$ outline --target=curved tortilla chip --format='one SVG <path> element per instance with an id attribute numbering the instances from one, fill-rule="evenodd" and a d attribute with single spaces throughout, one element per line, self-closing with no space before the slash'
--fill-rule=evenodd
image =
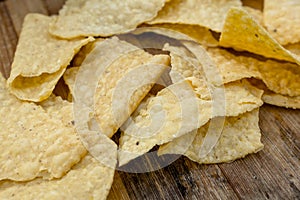
<path id="1" fill-rule="evenodd" d="M 216 0 L 173 0 L 168 2 L 164 7 L 153 20 L 146 23 L 153 24 L 169 23 L 178 24 L 182 24 L 197 25 L 202 26 L 220 33 L 226 16 L 227 11 L 233 6 L 237 7 L 241 7 L 241 3 L 240 0 L 222 0 L 224 1 Z"/>
<path id="2" fill-rule="evenodd" d="M 128 32 L 134 29 L 139 25 L 154 18 L 158 12 L 164 5 L 166 0 L 154 0 L 150 1 L 138 0 L 133 1 L 131 0 L 127 0 L 115 2 L 108 0 L 68 0 L 59 12 L 59 17 L 51 22 L 49 30 L 51 34 L 64 38 L 73 38 L 81 36 L 109 36 Z"/>
<path id="3" fill-rule="evenodd" d="M 50 36 L 47 30 L 48 25 L 52 18 L 50 17 L 39 14 L 28 14 L 25 18 L 15 55 L 10 76 L 8 80 L 10 91 L 20 99 L 38 102 L 44 100 L 50 96 L 56 84 L 74 56 L 80 49 L 84 45 L 93 40 L 92 38 L 72 40 L 70 41 L 57 39 L 57 38 Z"/>
<path id="4" fill-rule="evenodd" d="M 108 194 L 113 181 L 114 173 L 114 169 L 100 164 L 98 161 L 88 154 L 63 177 L 61 179 L 57 179 L 48 181 L 39 178 L 29 182 L 21 182 L 19 183 L 11 181 L 4 181 L 0 182 L 0 199 L 21 199 L 25 200 L 38 199 L 78 199 L 82 200 L 89 199 L 105 200 Z"/>

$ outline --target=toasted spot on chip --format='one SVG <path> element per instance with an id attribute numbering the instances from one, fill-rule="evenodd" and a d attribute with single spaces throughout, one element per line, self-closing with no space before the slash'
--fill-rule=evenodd
<path id="1" fill-rule="evenodd" d="M 3 199 L 83 199 L 81 200 L 88 199 L 106 199 L 113 181 L 114 173 L 114 169 L 101 164 L 95 159 L 90 155 L 88 154 L 66 174 L 66 175 L 59 179 L 50 180 L 50 181 L 38 178 L 34 180 L 27 182 L 22 182 L 4 181 L 0 182 L 0 198 Z"/>
<path id="2" fill-rule="evenodd" d="M 50 96 L 56 84 L 69 64 L 73 57 L 80 49 L 84 45 L 93 40 L 93 38 L 79 39 L 67 41 L 68 40 L 61 40 L 51 36 L 50 35 L 47 30 L 48 25 L 52 18 L 50 17 L 39 14 L 28 14 L 25 18 L 12 65 L 12 68 L 8 83 L 10 91 L 20 99 L 38 102 L 44 100 Z"/>
<path id="3" fill-rule="evenodd" d="M 0 173 L 0 180 L 7 179 L 19 181 L 24 181 L 31 180 L 37 177 L 42 177 L 45 179 L 60 178 L 75 164 L 79 162 L 81 158 L 86 154 L 86 150 L 80 141 L 73 126 L 67 125 L 70 121 L 72 105 L 60 105 L 59 110 L 69 110 L 69 112 L 61 113 L 56 109 L 56 105 L 54 102 L 55 108 L 49 105 L 47 110 L 33 103 L 22 102 L 8 92 L 6 87 L 4 78 L 0 76 L 1 81 L 0 88 L 0 99 L 1 103 L 0 110 L 0 136 L 3 140 L 1 144 L 1 149 L 0 164 L 1 168 Z"/>
<path id="4" fill-rule="evenodd" d="M 150 100 L 145 109 L 138 110 L 138 114 L 132 116 L 133 119 L 125 123 L 122 128 L 123 132 L 120 139 L 119 165 L 125 164 L 131 160 L 147 152 L 156 145 L 160 145 L 171 141 L 200 127 L 206 123 L 212 118 L 218 116 L 236 116 L 242 113 L 252 110 L 264 104 L 261 100 L 262 92 L 244 81 L 232 83 L 225 85 L 224 98 L 226 99 L 216 99 L 212 100 L 210 96 L 205 95 L 205 98 L 201 97 L 205 93 L 210 94 L 206 85 L 198 79 L 195 78 L 188 81 L 182 81 L 174 84 L 162 90 L 154 97 Z M 153 126 L 149 126 L 150 122 L 159 124 L 163 120 L 163 124 Z M 221 102 L 213 108 L 212 106 L 214 101 Z M 216 93 L 224 88 L 213 88 Z M 186 116 L 182 114 L 186 111 L 190 113 Z M 195 94 L 189 94 L 190 91 Z M 222 98 L 221 94 L 218 98 Z M 148 129 L 144 127 L 150 127 Z"/>
<path id="5" fill-rule="evenodd" d="M 139 25 L 154 18 L 158 12 L 164 5 L 166 0 L 155 0 L 149 1 L 139 0 L 131 1 L 133 0 L 119 1 L 114 3 L 109 0 L 68 0 L 60 11 L 58 18 L 54 19 L 50 25 L 49 30 L 51 34 L 64 38 L 73 38 L 81 36 L 109 36 L 128 32 L 134 29 Z"/>
<path id="6" fill-rule="evenodd" d="M 285 49 L 274 39 L 270 35 L 265 29 L 256 22 L 251 15 L 244 10 L 239 8 L 231 8 L 228 12 L 221 35 L 219 42 L 221 46 L 235 48 L 239 50 L 247 51 L 270 58 L 273 58 L 281 60 L 288 61 L 296 63 L 300 63 L 299 57 L 290 52 Z"/>
<path id="7" fill-rule="evenodd" d="M 186 141 L 190 140 L 190 137 L 195 137 L 191 145 L 188 150 L 183 154 L 192 160 L 199 163 L 209 164 L 213 163 L 230 162 L 239 158 L 242 158 L 251 153 L 255 153 L 259 151 L 264 147 L 260 140 L 261 138 L 261 134 L 258 122 L 259 120 L 259 110 L 258 108 L 254 110 L 240 115 L 235 117 L 226 117 L 223 129 L 219 140 L 216 145 L 209 154 L 204 157 L 199 157 L 200 149 L 204 139 L 209 129 L 212 131 L 217 130 L 216 124 L 209 122 L 204 126 L 198 129 L 197 134 L 185 135 L 167 144 L 160 147 L 159 151 L 159 155 L 168 154 L 177 154 L 178 152 L 182 152 L 181 146 L 177 145 Z"/>
<path id="8" fill-rule="evenodd" d="M 208 28 L 217 32 L 221 32 L 222 28 L 226 15 L 227 11 L 232 7 L 241 7 L 241 3 L 240 0 L 225 0 L 221 1 L 217 0 L 173 0 L 168 2 L 164 7 L 153 20 L 146 23 L 152 24 L 171 23 L 176 24 L 180 24 L 199 25 Z"/>
<path id="9" fill-rule="evenodd" d="M 263 17 L 264 23 L 266 27 L 269 32 L 280 44 L 284 45 L 290 43 L 295 43 L 300 42 L 300 13 L 299 15 L 300 7 L 300 0 L 265 0 L 264 3 Z"/>
<path id="10" fill-rule="evenodd" d="M 104 67 L 104 73 L 100 75 L 98 84 L 95 95 L 95 116 L 98 122 L 101 132 L 110 137 L 115 133 L 120 126 L 124 123 L 139 104 L 162 74 L 169 66 L 169 55 L 151 55 L 142 50 L 138 49 L 123 55 L 122 55 L 116 60 L 108 66 L 99 63 L 99 67 Z M 109 40 L 112 41 L 112 45 L 119 45 L 118 49 L 122 45 L 133 46 L 130 44 L 125 42 L 121 42 L 117 40 Z M 93 56 L 97 57 L 97 52 L 93 52 L 88 56 Z"/>

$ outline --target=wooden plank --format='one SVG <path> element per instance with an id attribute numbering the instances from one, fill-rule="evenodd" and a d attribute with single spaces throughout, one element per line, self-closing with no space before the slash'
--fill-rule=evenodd
<path id="1" fill-rule="evenodd" d="M 20 32 L 22 27 L 23 20 L 26 14 L 29 13 L 39 13 L 43 14 L 48 15 L 48 12 L 44 4 L 41 0 L 7 0 L 5 2 L 10 15 L 17 35 L 19 35 Z"/>
<path id="2" fill-rule="evenodd" d="M 1 63 L 0 69 L 4 76 L 7 78 L 9 77 L 11 67 L 10 67 L 12 62 L 17 42 L 17 36 L 14 29 L 13 23 L 11 19 L 7 9 L 5 5 L 5 2 L 0 2 L 0 36 L 1 34 L 0 41 L 0 53 L 1 51 L 0 58 L 0 65 Z"/>
<path id="3" fill-rule="evenodd" d="M 62 7 L 66 0 L 43 0 L 45 4 L 48 11 L 49 15 L 58 14 L 58 12 Z"/>
<path id="4" fill-rule="evenodd" d="M 299 122 L 300 110 L 295 111 L 282 109 L 266 105 L 262 107 L 260 117 L 260 125 L 263 134 L 262 141 L 266 147 L 262 151 L 254 155 L 249 155 L 244 159 L 236 161 L 230 164 L 220 164 L 219 166 L 225 175 L 234 187 L 237 194 L 243 199 L 295 199 L 300 197 L 299 166 L 299 147 L 287 146 L 282 138 L 283 134 L 279 130 L 278 123 L 273 121 L 275 116 L 270 115 L 271 112 L 276 110 L 281 113 L 281 116 L 287 115 L 291 112 L 298 116 L 297 117 L 298 122 L 295 128 L 299 129 L 292 133 L 299 134 L 300 127 Z"/>
<path id="5" fill-rule="evenodd" d="M 107 198 L 107 200 L 130 200 L 128 193 L 122 180 L 120 176 L 118 171 L 116 171 L 114 177 L 113 184 L 109 194 Z"/>

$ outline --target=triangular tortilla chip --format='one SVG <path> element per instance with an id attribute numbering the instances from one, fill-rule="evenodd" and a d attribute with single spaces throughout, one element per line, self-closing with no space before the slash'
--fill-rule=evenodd
<path id="1" fill-rule="evenodd" d="M 226 0 L 222 1 L 216 0 L 173 0 L 168 2 L 164 7 L 153 20 L 147 23 L 151 24 L 166 23 L 180 24 L 199 25 L 218 32 L 221 32 L 222 28 L 226 15 L 227 11 L 233 6 L 238 7 L 242 6 L 240 0 Z"/>
<path id="2" fill-rule="evenodd" d="M 49 30 L 51 34 L 64 38 L 73 38 L 81 36 L 109 36 L 128 32 L 134 29 L 139 25 L 154 18 L 158 12 L 164 5 L 166 0 L 154 0 L 150 1 L 138 0 L 134 1 L 130 0 L 119 1 L 114 3 L 109 0 L 67 0 L 64 6 L 59 12 L 58 18 L 52 21 Z"/>
<path id="3" fill-rule="evenodd" d="M 21 182 L 19 183 L 11 181 L 4 181 L 0 182 L 0 199 L 20 199 L 26 200 L 33 199 L 94 199 L 105 200 L 108 194 L 112 184 L 114 175 L 114 169 L 101 164 L 95 159 L 90 155 L 88 154 L 63 177 L 62 178 L 48 181 L 39 178 L 29 182 Z"/>
<path id="4" fill-rule="evenodd" d="M 68 41 L 66 40 L 61 40 L 51 36 L 50 35 L 47 30 L 49 22 L 51 21 L 51 17 L 46 16 L 39 14 L 28 14 L 25 18 L 19 40 L 14 59 L 10 76 L 8 80 L 10 91 L 20 99 L 38 102 L 44 100 L 50 96 L 56 84 L 74 56 L 80 49 L 84 45 L 93 40 L 93 38 L 80 39 Z"/>
<path id="5" fill-rule="evenodd" d="M 219 42 L 221 46 L 235 48 L 239 50 L 243 50 L 247 51 L 270 58 L 273 58 L 281 60 L 288 61 L 300 64 L 300 58 L 294 54 L 290 52 L 284 48 L 274 39 L 270 35 L 265 29 L 256 22 L 251 15 L 244 10 L 240 8 L 231 8 L 228 12 L 224 26 L 221 35 Z"/>
<path id="6" fill-rule="evenodd" d="M 156 55 L 154 56 L 123 41 L 120 41 L 115 38 L 103 42 L 98 46 L 96 46 L 87 57 L 88 60 L 91 57 L 98 58 L 103 45 L 107 45 L 112 52 L 117 48 L 133 49 L 132 51 L 125 54 L 120 54 L 118 58 L 108 65 L 101 63 L 101 60 L 95 58 L 94 63 L 84 61 L 82 65 L 96 64 L 98 66 L 98 70 L 103 70 L 104 73 L 99 74 L 99 80 L 97 88 L 95 92 L 95 117 L 99 124 L 100 131 L 107 136 L 111 137 L 128 118 L 147 94 L 169 65 L 169 55 Z"/>
<path id="7" fill-rule="evenodd" d="M 199 156 L 201 146 L 206 135 L 209 129 L 212 131 L 218 131 L 219 127 L 215 127 L 214 125 L 209 122 L 204 126 L 200 128 L 197 132 L 190 135 L 185 135 L 165 145 L 161 146 L 158 152 L 159 155 L 168 154 L 177 154 L 182 152 L 182 147 L 177 144 L 184 143 L 194 137 L 194 140 L 188 150 L 183 154 L 192 160 L 199 163 L 209 164 L 213 163 L 230 162 L 235 160 L 239 158 L 242 158 L 251 153 L 255 153 L 262 149 L 263 145 L 260 140 L 261 138 L 261 134 L 258 122 L 259 120 L 259 109 L 254 110 L 240 115 L 236 117 L 226 117 L 223 129 L 219 140 L 216 145 L 209 154 L 204 157 Z"/>
<path id="8" fill-rule="evenodd" d="M 75 128 L 72 124 L 73 117 L 72 112 L 72 104 L 66 102 L 58 108 L 67 112 L 63 113 L 58 112 L 57 108 L 53 108 L 51 103 L 46 110 L 40 106 L 33 103 L 22 102 L 8 92 L 4 78 L 0 75 L 0 99 L 1 103 L 0 110 L 0 137 L 2 138 L 0 154 L 0 164 L 1 168 L 0 173 L 0 180 L 7 179 L 19 181 L 24 181 L 31 180 L 37 177 L 42 177 L 45 179 L 60 178 L 75 164 L 86 154 L 86 150 L 80 141 L 76 133 Z"/>

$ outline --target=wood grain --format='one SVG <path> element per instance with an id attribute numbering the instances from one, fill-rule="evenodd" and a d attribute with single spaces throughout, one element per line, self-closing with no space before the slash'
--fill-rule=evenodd
<path id="1" fill-rule="evenodd" d="M 300 199 L 300 182 L 299 178 L 300 170 L 300 110 L 291 110 L 268 105 L 264 105 L 261 109 L 260 114 L 260 125 L 262 132 L 262 141 L 265 147 L 262 151 L 231 163 L 215 165 L 200 165 L 191 161 L 184 157 L 181 157 L 170 165 L 158 171 L 139 174 L 120 171 L 116 172 L 113 185 L 109 195 L 108 199 L 126 200 L 131 199 Z M 3 74 L 8 77 L 14 53 L 17 43 L 18 35 L 21 29 L 23 18 L 29 12 L 36 12 L 46 14 L 56 14 L 63 4 L 65 0 L 7 0 L 0 2 L 0 69 Z M 250 3 L 252 1 L 243 1 Z"/>

